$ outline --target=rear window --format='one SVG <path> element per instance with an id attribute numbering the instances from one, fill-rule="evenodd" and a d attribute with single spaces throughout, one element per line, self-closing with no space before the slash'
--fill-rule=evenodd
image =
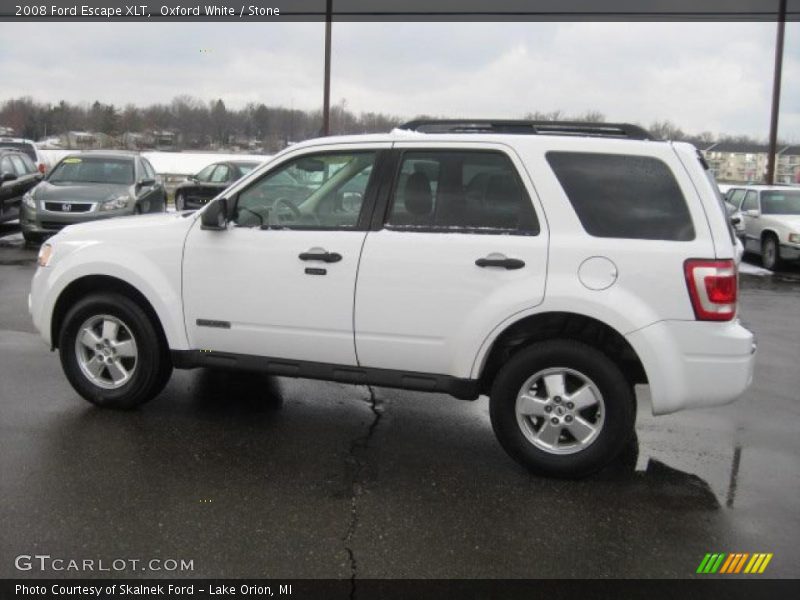
<path id="1" fill-rule="evenodd" d="M 678 241 L 694 240 L 695 233 L 688 207 L 672 171 L 664 162 L 656 158 L 630 155 L 568 152 L 548 152 L 546 157 L 586 232 L 597 237 Z"/>
<path id="2" fill-rule="evenodd" d="M 800 191 L 791 190 L 777 192 L 775 191 L 766 191 L 761 193 L 761 209 L 763 214 L 788 215 L 800 215 Z"/>
<path id="3" fill-rule="evenodd" d="M 9 148 L 18 150 L 25 153 L 29 157 L 35 162 L 37 158 L 35 149 L 31 143 L 17 142 L 8 142 L 0 140 L 0 148 Z"/>

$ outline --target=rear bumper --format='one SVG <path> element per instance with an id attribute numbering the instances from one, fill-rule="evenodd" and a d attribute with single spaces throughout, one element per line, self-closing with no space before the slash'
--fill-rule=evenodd
<path id="1" fill-rule="evenodd" d="M 686 408 L 706 407 L 726 404 L 735 400 L 748 388 L 752 381 L 756 348 L 754 335 L 736 320 L 724 323 L 692 321 L 662 321 L 631 333 L 626 336 L 642 361 L 648 378 L 654 414 L 667 414 Z"/>

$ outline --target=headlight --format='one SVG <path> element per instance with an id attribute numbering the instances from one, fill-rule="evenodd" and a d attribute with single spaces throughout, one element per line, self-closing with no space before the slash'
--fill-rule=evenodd
<path id="1" fill-rule="evenodd" d="M 40 267 L 48 267 L 52 254 L 52 247 L 50 243 L 46 243 L 41 246 L 39 251 L 38 258 L 37 262 Z"/>
<path id="2" fill-rule="evenodd" d="M 35 201 L 31 192 L 26 192 L 23 196 L 23 204 L 28 208 L 32 210 L 36 210 L 36 205 Z"/>
<path id="3" fill-rule="evenodd" d="M 116 210 L 125 208 L 131 200 L 130 196 L 126 194 L 110 198 L 99 205 L 99 210 L 103 211 L 106 210 Z"/>
<path id="4" fill-rule="evenodd" d="M 800 244 L 800 233 L 790 233 L 788 237 L 788 242 L 793 243 Z"/>

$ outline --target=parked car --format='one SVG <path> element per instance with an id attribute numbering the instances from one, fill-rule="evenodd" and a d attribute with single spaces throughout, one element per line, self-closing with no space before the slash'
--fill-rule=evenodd
<path id="1" fill-rule="evenodd" d="M 34 163 L 38 171 L 43 174 L 47 172 L 47 164 L 43 156 L 33 141 L 22 138 L 0 137 L 0 147 L 7 148 L 12 148 L 24 152 Z"/>
<path id="2" fill-rule="evenodd" d="M 797 261 L 800 257 L 800 188 L 788 186 L 774 186 L 754 185 L 731 188 L 728 193 L 727 200 L 736 206 L 742 221 L 740 232 L 745 251 L 759 254 L 764 267 L 771 270 L 779 269 L 783 261 Z"/>
<path id="3" fill-rule="evenodd" d="M 33 242 L 57 232 L 67 225 L 89 221 L 143 213 L 164 212 L 166 208 L 166 191 L 158 180 L 154 169 L 147 159 L 135 153 L 115 151 L 87 151 L 66 156 L 50 171 L 42 183 L 24 196 L 20 222 L 23 235 L 26 241 Z"/>
<path id="4" fill-rule="evenodd" d="M 5 222 L 19 218 L 20 206 L 23 196 L 31 189 L 38 184 L 42 176 L 31 159 L 25 153 L 15 149 L 0 148 L 0 222 Z"/>
<path id="5" fill-rule="evenodd" d="M 259 165 L 257 161 L 226 161 L 209 165 L 196 174 L 189 177 L 187 182 L 178 186 L 175 191 L 175 202 L 176 210 L 195 209 L 202 207 L 211 199 Z"/>
<path id="6" fill-rule="evenodd" d="M 443 393 L 469 400 L 488 394 L 491 423 L 503 448 L 532 472 L 563 477 L 580 477 L 606 466 L 632 438 L 636 413 L 635 384 L 648 385 L 654 414 L 729 403 L 743 393 L 753 378 L 755 338 L 737 319 L 737 272 L 734 239 L 712 174 L 691 144 L 654 141 L 639 126 L 522 121 L 421 121 L 390 134 L 323 138 L 290 146 L 199 211 L 70 227 L 43 245 L 28 302 L 35 326 L 48 344 L 59 350 L 66 377 L 82 397 L 102 407 L 133 408 L 157 396 L 174 368 L 217 367 Z M 304 199 L 289 200 L 274 183 L 288 178 L 306 186 Z"/>

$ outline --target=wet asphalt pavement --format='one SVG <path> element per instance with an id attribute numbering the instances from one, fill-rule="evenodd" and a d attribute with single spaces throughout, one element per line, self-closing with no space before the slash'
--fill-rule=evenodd
<path id="1" fill-rule="evenodd" d="M 471 403 L 437 395 L 202 370 L 176 372 L 162 395 L 138 411 L 126 413 L 95 409 L 76 395 L 63 377 L 58 359 L 34 332 L 25 304 L 36 251 L 23 246 L 11 225 L 0 229 L 0 577 L 70 577 L 92 573 L 16 571 L 13 558 L 21 554 L 110 561 L 121 558 L 193 560 L 194 570 L 168 575 L 202 577 L 381 578 L 691 577 L 706 552 L 774 552 L 767 574 L 773 577 L 800 577 L 800 368 L 800 268 L 775 276 L 742 276 L 741 317 L 758 336 L 759 352 L 754 385 L 739 402 L 724 407 L 653 418 L 641 393 L 637 443 L 608 471 L 579 483 L 531 477 L 506 456 L 492 435 L 486 397 Z M 162 576 L 167 573 L 125 571 L 119 576 Z"/>

